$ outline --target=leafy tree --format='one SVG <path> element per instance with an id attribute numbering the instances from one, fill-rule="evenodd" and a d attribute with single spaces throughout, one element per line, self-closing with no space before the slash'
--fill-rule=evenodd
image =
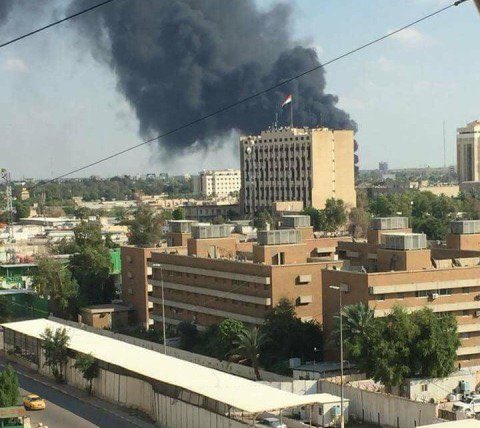
<path id="1" fill-rule="evenodd" d="M 184 350 L 191 351 L 196 345 L 198 341 L 199 336 L 197 328 L 195 325 L 189 322 L 183 321 L 177 327 L 177 332 L 180 338 L 180 348 Z"/>
<path id="2" fill-rule="evenodd" d="M 11 303 L 6 297 L 2 296 L 1 298 L 0 296 L 0 323 L 5 323 L 11 321 L 13 316 L 12 304 Z"/>
<path id="3" fill-rule="evenodd" d="M 185 213 L 183 209 L 184 208 L 178 207 L 172 211 L 172 216 L 174 220 L 184 220 L 185 218 Z"/>
<path id="4" fill-rule="evenodd" d="M 81 306 L 85 306 L 110 302 L 115 297 L 115 290 L 113 282 L 110 276 L 110 257 L 109 250 L 106 246 L 102 237 L 100 225 L 96 222 L 82 222 L 80 225 L 74 228 L 76 251 L 70 258 L 70 269 L 79 286 L 79 302 Z"/>
<path id="5" fill-rule="evenodd" d="M 162 236 L 162 228 L 165 224 L 165 220 L 155 212 L 153 208 L 148 205 L 140 205 L 136 211 L 134 219 L 129 222 L 129 242 L 131 245 L 144 246 L 150 246 L 158 244 Z"/>
<path id="6" fill-rule="evenodd" d="M 15 220 L 18 221 L 22 218 L 26 218 L 29 217 L 30 213 L 30 207 L 27 203 L 20 201 L 16 200 L 14 205 L 15 209 Z"/>
<path id="7" fill-rule="evenodd" d="M 384 318 L 373 318 L 373 310 L 360 303 L 352 306 L 346 306 L 342 312 L 344 323 L 344 347 L 347 358 L 355 362 L 360 370 L 364 371 L 367 375 L 384 384 L 388 389 L 400 385 L 403 379 L 410 377 L 446 377 L 455 369 L 456 352 L 460 344 L 458 337 L 456 321 L 453 315 L 435 314 L 430 309 L 426 308 L 410 314 L 403 308 L 399 306 L 395 307 L 390 315 Z M 334 339 L 338 342 L 339 331 L 337 325 L 333 332 Z"/>
<path id="8" fill-rule="evenodd" d="M 412 314 L 414 323 L 418 326 L 419 332 L 413 343 L 413 371 L 417 374 L 423 377 L 446 377 L 455 370 L 456 352 L 460 344 L 457 331 L 457 321 L 452 313 L 436 314 L 429 308 L 425 308 Z"/>
<path id="9" fill-rule="evenodd" d="M 382 195 L 370 201 L 369 206 L 370 212 L 376 217 L 386 217 L 391 216 L 396 214 L 396 210 L 392 202 L 388 197 Z"/>
<path id="10" fill-rule="evenodd" d="M 306 207 L 302 212 L 302 214 L 310 216 L 311 224 L 313 227 L 315 231 L 322 231 L 326 230 L 326 220 L 325 213 L 323 210 L 319 210 L 313 207 Z"/>
<path id="11" fill-rule="evenodd" d="M 324 209 L 326 224 L 326 231 L 336 231 L 347 223 L 347 212 L 346 207 L 343 201 L 344 200 L 331 198 L 326 201 L 325 209 Z"/>
<path id="12" fill-rule="evenodd" d="M 225 222 L 225 218 L 223 216 L 219 215 L 220 216 L 216 216 L 212 221 L 212 224 L 224 224 Z"/>
<path id="13" fill-rule="evenodd" d="M 364 356 L 368 355 L 370 343 L 369 342 L 372 336 L 375 325 L 374 311 L 362 302 L 347 306 L 342 309 L 343 339 L 345 352 L 348 358 L 355 360 L 360 360 L 360 364 L 365 361 Z M 333 334 L 336 344 L 339 344 L 339 340 L 340 332 L 338 319 L 336 319 Z"/>
<path id="14" fill-rule="evenodd" d="M 373 369 L 373 378 L 377 381 L 381 381 L 388 389 L 400 385 L 403 379 L 411 375 L 412 342 L 418 334 L 418 329 L 411 316 L 401 306 L 396 306 L 391 314 L 380 324 L 381 328 L 381 338 L 372 343 Z"/>
<path id="15" fill-rule="evenodd" d="M 93 380 L 98 377 L 99 373 L 99 368 L 97 360 L 90 354 L 85 355 L 83 354 L 78 354 L 74 366 L 77 369 L 82 373 L 84 379 L 88 381 L 88 386 L 87 391 L 91 396 L 93 389 Z"/>
<path id="16" fill-rule="evenodd" d="M 362 238 L 366 237 L 367 231 L 370 223 L 371 217 L 367 211 L 362 208 L 352 208 L 349 214 L 349 220 L 350 224 L 349 227 L 349 231 L 354 238 Z"/>
<path id="17" fill-rule="evenodd" d="M 18 379 L 17 375 L 12 366 L 8 364 L 3 371 L 0 372 L 0 408 L 5 407 L 9 407 L 18 405 L 19 395 L 19 386 Z"/>
<path id="18" fill-rule="evenodd" d="M 69 318 L 69 308 L 70 302 L 76 298 L 78 294 L 78 285 L 67 266 L 59 260 L 48 258 L 44 258 L 39 261 L 37 271 L 33 278 L 33 285 L 39 294 L 49 298 L 48 303 L 50 312 L 59 317 L 65 318 Z"/>
<path id="19" fill-rule="evenodd" d="M 59 382 L 63 381 L 64 377 L 64 368 L 68 361 L 68 347 L 70 340 L 66 328 L 59 328 L 54 331 L 50 328 L 46 328 L 44 332 L 41 334 L 42 342 L 42 347 L 45 359 L 44 365 L 50 368 L 55 379 Z"/>
<path id="20" fill-rule="evenodd" d="M 260 351 L 263 345 L 265 338 L 264 334 L 256 327 L 251 330 L 242 330 L 238 332 L 235 342 L 234 356 L 239 358 L 241 363 L 249 363 L 253 369 L 257 380 L 261 379 L 259 368 L 259 363 Z"/>
<path id="21" fill-rule="evenodd" d="M 440 219 L 430 216 L 429 217 L 419 218 L 414 217 L 413 220 L 413 224 L 412 224 L 414 232 L 421 233 L 425 233 L 429 239 L 434 240 L 444 240 L 449 230 L 449 222 L 443 221 Z"/>
<path id="22" fill-rule="evenodd" d="M 265 209 L 264 209 L 260 211 L 256 213 L 255 213 L 253 221 L 253 226 L 259 230 L 266 230 L 267 226 L 267 222 L 270 226 L 270 228 L 274 228 L 274 220 L 270 212 Z"/>
<path id="23" fill-rule="evenodd" d="M 262 330 L 265 337 L 261 354 L 261 361 L 263 366 L 268 369 L 286 373 L 288 372 L 288 359 L 296 357 L 306 360 L 312 360 L 318 358 L 318 353 L 323 346 L 323 336 L 321 326 L 315 322 L 302 322 L 300 318 L 296 316 L 295 307 L 288 299 L 281 299 L 277 305 L 266 315 Z"/>
<path id="24" fill-rule="evenodd" d="M 123 207 L 121 206 L 117 206 L 119 207 L 113 207 L 111 210 L 111 215 L 113 215 L 116 219 L 117 220 L 123 220 L 125 219 L 127 214 L 127 210 Z"/>

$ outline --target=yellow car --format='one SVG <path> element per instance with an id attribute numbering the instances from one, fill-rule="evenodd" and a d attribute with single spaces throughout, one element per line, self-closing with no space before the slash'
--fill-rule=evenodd
<path id="1" fill-rule="evenodd" d="M 46 408 L 46 404 L 44 399 L 35 394 L 30 394 L 26 396 L 25 395 L 23 402 L 23 404 L 26 409 L 33 410 L 43 410 Z"/>

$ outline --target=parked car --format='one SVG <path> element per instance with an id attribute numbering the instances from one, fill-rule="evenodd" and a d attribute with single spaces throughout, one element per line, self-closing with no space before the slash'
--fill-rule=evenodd
<path id="1" fill-rule="evenodd" d="M 453 404 L 453 411 L 463 411 L 466 415 L 471 416 L 475 415 L 475 414 L 480 412 L 480 395 L 474 395 L 467 397 L 463 400 Z"/>
<path id="2" fill-rule="evenodd" d="M 265 426 L 277 428 L 287 428 L 287 425 L 283 423 L 278 419 L 273 417 L 268 417 L 270 418 L 264 418 L 259 420 L 258 423 L 261 426 Z"/>
<path id="3" fill-rule="evenodd" d="M 39 396 L 35 394 L 30 394 L 26 396 L 25 395 L 23 402 L 23 404 L 26 409 L 33 410 L 43 410 L 46 408 L 46 404 L 44 399 Z"/>

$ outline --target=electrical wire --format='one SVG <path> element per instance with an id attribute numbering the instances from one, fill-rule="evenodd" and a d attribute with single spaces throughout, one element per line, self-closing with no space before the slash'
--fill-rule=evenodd
<path id="1" fill-rule="evenodd" d="M 58 25 L 67 21 L 98 8 L 107 4 L 114 2 L 116 0 L 107 0 L 100 3 L 83 10 L 72 15 L 70 15 L 62 19 L 56 21 L 45 26 L 39 28 L 8 41 L 0 44 L 0 48 L 3 48 L 14 43 L 24 39 L 30 37 L 43 31 Z"/>
<path id="2" fill-rule="evenodd" d="M 373 45 L 378 43 L 420 23 L 468 1 L 469 0 L 458 0 L 453 3 L 418 19 L 410 23 L 360 46 L 344 53 L 324 63 L 304 71 L 285 80 L 279 83 L 229 104 L 196 119 L 183 124 L 157 136 L 102 158 L 98 160 L 77 168 L 53 178 L 34 185 L 28 189 L 32 190 L 85 170 L 102 163 L 154 142 L 185 129 L 232 109 L 242 104 L 268 93 L 315 71 L 323 68 Z"/>

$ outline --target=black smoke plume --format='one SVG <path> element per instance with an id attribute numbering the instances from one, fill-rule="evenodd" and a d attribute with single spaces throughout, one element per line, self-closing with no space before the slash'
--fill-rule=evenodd
<path id="1" fill-rule="evenodd" d="M 87 38 L 95 56 L 108 64 L 117 76 L 119 89 L 134 108 L 140 124 L 140 132 L 143 137 L 156 135 L 195 119 L 315 66 L 320 64 L 314 49 L 295 45 L 291 38 L 291 8 L 286 4 L 278 4 L 267 11 L 260 11 L 252 0 L 120 0 L 84 16 L 75 22 Z M 272 124 L 275 114 L 287 94 L 293 93 L 295 126 L 314 126 L 321 125 L 336 129 L 356 129 L 356 125 L 345 112 L 337 108 L 337 97 L 325 93 L 325 76 L 322 69 L 294 82 L 161 140 L 159 144 L 170 154 L 192 148 L 207 148 L 213 139 L 221 137 L 233 129 L 246 133 L 256 133 Z M 98 1 L 74 0 L 70 7 L 72 13 Z M 280 114 L 280 125 L 289 123 L 288 111 Z"/>

